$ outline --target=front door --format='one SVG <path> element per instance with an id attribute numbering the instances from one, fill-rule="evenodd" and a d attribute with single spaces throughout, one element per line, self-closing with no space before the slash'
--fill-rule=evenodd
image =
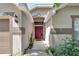
<path id="1" fill-rule="evenodd" d="M 43 38 L 43 26 L 35 26 L 35 37 L 36 41 L 41 41 Z"/>

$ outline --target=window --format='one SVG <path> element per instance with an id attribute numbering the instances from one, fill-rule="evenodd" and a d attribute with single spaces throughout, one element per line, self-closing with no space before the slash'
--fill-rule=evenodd
<path id="1" fill-rule="evenodd" d="M 73 37 L 75 40 L 79 40 L 79 15 L 74 15 L 76 16 L 72 16 L 72 21 L 73 33 Z"/>

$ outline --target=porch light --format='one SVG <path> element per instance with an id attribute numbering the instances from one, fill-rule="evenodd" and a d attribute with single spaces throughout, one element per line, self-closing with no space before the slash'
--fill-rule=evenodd
<path id="1" fill-rule="evenodd" d="M 54 7 L 52 10 L 52 14 L 55 14 L 56 13 L 56 9 Z"/>
<path id="2" fill-rule="evenodd" d="M 18 16 L 15 14 L 14 18 L 15 16 L 15 22 L 18 23 L 18 18 L 17 20 Z"/>

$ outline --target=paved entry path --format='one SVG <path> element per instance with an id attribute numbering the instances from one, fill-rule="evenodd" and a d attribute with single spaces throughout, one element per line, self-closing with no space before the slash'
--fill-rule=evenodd
<path id="1" fill-rule="evenodd" d="M 48 56 L 46 52 L 45 51 L 37 50 L 29 50 L 25 53 L 28 53 L 23 56 Z"/>

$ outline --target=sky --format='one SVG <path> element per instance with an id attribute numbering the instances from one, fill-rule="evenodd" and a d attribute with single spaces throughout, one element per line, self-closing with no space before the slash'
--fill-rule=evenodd
<path id="1" fill-rule="evenodd" d="M 27 3 L 28 8 L 30 9 L 34 6 L 39 5 L 43 6 L 44 5 L 49 5 L 49 3 L 32 3 Z M 50 4 L 54 4 L 52 3 L 50 3 Z"/>

